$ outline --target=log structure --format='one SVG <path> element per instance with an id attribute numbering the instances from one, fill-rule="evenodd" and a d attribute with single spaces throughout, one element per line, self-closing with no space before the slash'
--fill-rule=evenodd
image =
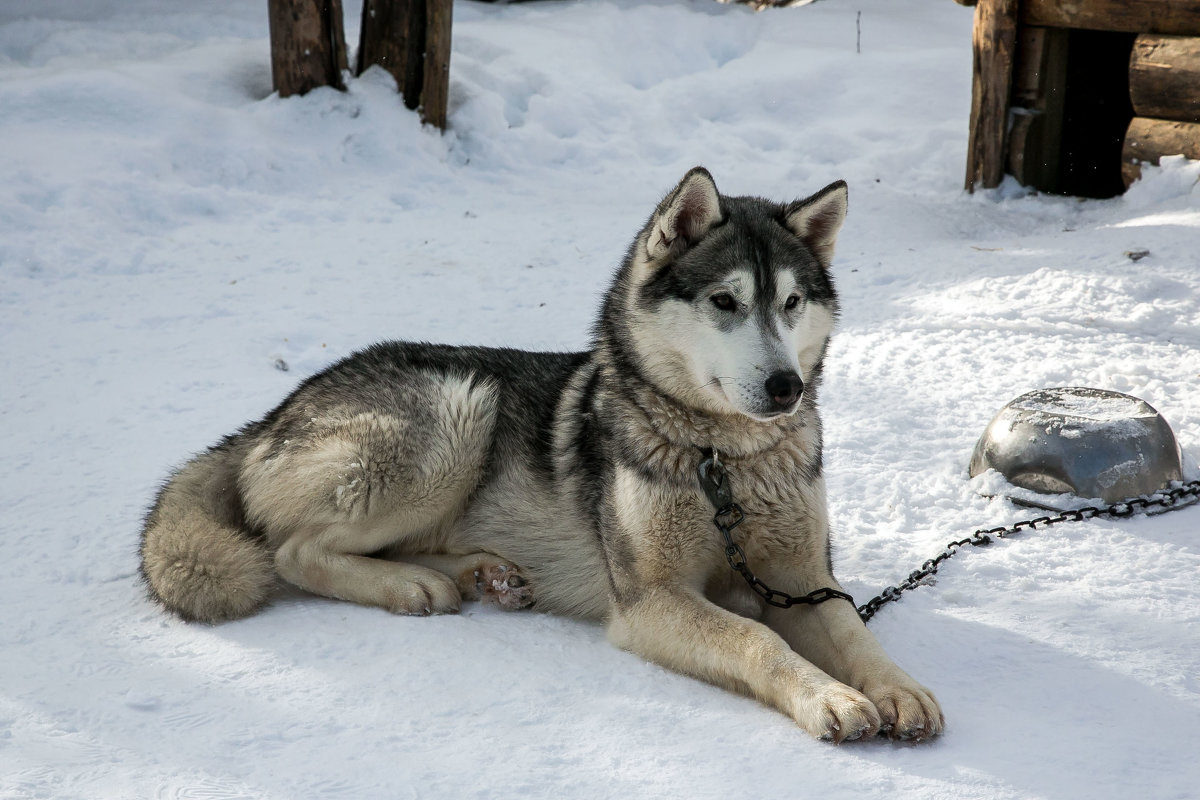
<path id="1" fill-rule="evenodd" d="M 966 181 L 967 189 L 995 187 L 1007 171 L 1022 183 L 1044 191 L 1089 196 L 1109 196 L 1119 193 L 1140 175 L 1140 162 L 1157 163 L 1163 155 L 1179 154 L 1200 159 L 1200 0 L 978 0 L 975 13 L 973 90 Z"/>
<path id="2" fill-rule="evenodd" d="M 1200 37 L 1142 34 L 1135 40 L 1130 62 L 1130 93 L 1134 111 L 1139 116 L 1200 122 Z"/>

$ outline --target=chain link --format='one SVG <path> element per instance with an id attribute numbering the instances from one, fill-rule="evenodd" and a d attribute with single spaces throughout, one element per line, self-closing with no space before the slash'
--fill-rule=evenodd
<path id="1" fill-rule="evenodd" d="M 1101 508 L 1091 506 L 1017 522 L 1010 525 L 977 530 L 968 537 L 948 543 L 940 553 L 924 562 L 901 582 L 889 587 L 856 609 L 863 622 L 869 621 L 883 605 L 900 600 L 904 592 L 912 590 L 936 573 L 943 562 L 957 554 L 964 546 L 985 547 L 997 538 L 1005 538 L 1026 529 L 1036 530 L 1065 522 L 1079 522 L 1097 517 L 1128 518 L 1139 512 L 1156 508 L 1163 512 L 1178 509 L 1200 498 L 1200 479 L 1151 495 L 1126 499 Z M 725 554 L 730 566 L 743 577 L 754 592 L 770 605 L 787 609 L 795 605 L 813 605 L 833 599 L 842 599 L 856 603 L 849 594 L 825 586 L 798 597 L 769 587 L 749 569 L 744 551 L 732 538 L 732 532 L 746 517 L 742 509 L 733 499 L 728 475 L 715 452 L 707 449 L 698 468 L 700 483 L 716 511 L 713 521 L 723 536 Z"/>
<path id="2" fill-rule="evenodd" d="M 730 566 L 744 578 L 754 592 L 770 605 L 781 608 L 790 608 L 795 605 L 814 605 L 833 599 L 843 599 L 855 606 L 855 601 L 849 594 L 827 587 L 820 588 L 801 596 L 794 596 L 769 587 L 748 568 L 744 551 L 732 538 L 732 530 L 746 518 L 739 504 L 731 502 L 726 506 L 719 509 L 714 517 L 714 523 L 721 533 L 725 544 L 725 554 Z"/>
<path id="3" fill-rule="evenodd" d="M 1036 529 L 1066 522 L 1078 522 L 1098 517 L 1127 518 L 1138 512 L 1156 508 L 1166 511 L 1178 509 L 1200 497 L 1200 481 L 1191 481 L 1173 489 L 1148 496 L 1126 499 L 1102 508 L 1091 506 L 1064 512 L 1054 516 L 1044 516 L 1015 523 L 1009 526 L 977 530 L 969 537 L 948 543 L 939 554 L 925 562 L 900 583 L 885 588 L 880 594 L 858 607 L 858 613 L 863 622 L 869 621 L 882 606 L 899 600 L 903 592 L 911 590 L 936 573 L 942 562 L 954 556 L 962 547 L 969 545 L 978 547 L 987 546 L 996 538 L 1005 538 L 1026 529 Z"/>
<path id="4" fill-rule="evenodd" d="M 699 481 L 711 504 L 716 510 L 713 521 L 723 536 L 726 557 L 730 565 L 766 603 L 776 607 L 789 608 L 795 605 L 814 605 L 833 599 L 843 599 L 855 606 L 855 601 L 849 594 L 827 587 L 820 588 L 801 596 L 795 596 L 771 588 L 755 575 L 748 566 L 744 550 L 732 539 L 732 531 L 747 517 L 741 507 L 733 501 L 732 490 L 728 475 L 715 450 L 706 450 L 697 470 Z"/>

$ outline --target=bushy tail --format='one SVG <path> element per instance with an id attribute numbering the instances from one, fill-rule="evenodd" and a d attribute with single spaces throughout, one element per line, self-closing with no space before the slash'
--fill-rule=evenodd
<path id="1" fill-rule="evenodd" d="M 236 480 L 243 444 L 236 436 L 186 464 L 162 488 L 144 524 L 140 554 L 142 574 L 153 596 L 164 606 L 187 620 L 214 622 L 248 616 L 266 602 L 276 582 L 276 572 L 266 543 L 247 528 Z"/>

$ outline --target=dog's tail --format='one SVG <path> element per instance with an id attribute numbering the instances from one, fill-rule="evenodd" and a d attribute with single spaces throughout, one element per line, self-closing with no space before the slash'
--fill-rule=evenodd
<path id="1" fill-rule="evenodd" d="M 188 620 L 212 622 L 245 617 L 265 604 L 276 583 L 276 572 L 266 542 L 248 527 L 237 482 L 238 469 L 248 443 L 246 437 L 235 435 L 184 465 L 162 487 L 144 523 L 140 552 L 141 572 L 152 596 L 168 609 Z"/>

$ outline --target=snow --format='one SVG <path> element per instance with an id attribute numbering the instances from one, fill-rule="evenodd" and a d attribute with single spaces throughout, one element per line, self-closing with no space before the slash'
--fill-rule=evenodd
<path id="1" fill-rule="evenodd" d="M 1156 417 L 1157 412 L 1142 400 L 1118 393 L 1102 392 L 1093 389 L 1074 387 L 1055 387 L 1026 394 L 1009 404 L 1014 408 L 1029 412 L 1028 416 L 1031 421 L 1044 419 L 1051 424 L 1069 424 L 1081 429 L 1104 428 L 1108 426 L 1120 427 L 1120 423 L 1125 420 L 1139 420 Z"/>
<path id="2" fill-rule="evenodd" d="M 970 86 L 970 11 L 945 0 L 859 0 L 756 13 L 700 0 L 587 0 L 509 5 L 456 3 L 449 132 L 424 130 L 379 69 L 332 90 L 286 99 L 271 95 L 265 3 L 224 0 L 8 0 L 0 8 L 0 339 L 3 354 L 0 567 L 0 796 L 8 798 L 795 797 L 1047 798 L 1196 797 L 1200 769 L 1189 735 L 1200 707 L 1200 509 L 1027 532 L 947 562 L 936 580 L 879 613 L 870 626 L 898 662 L 937 693 L 949 720 L 945 736 L 924 745 L 818 743 L 768 708 L 651 665 L 608 645 L 598 625 L 468 605 L 462 615 L 416 620 L 291 592 L 249 620 L 208 628 L 169 618 L 147 600 L 135 577 L 139 518 L 170 467 L 273 406 L 300 378 L 379 338 L 407 338 L 559 349 L 586 347 L 590 317 L 633 232 L 689 166 L 708 165 L 723 191 L 792 199 L 845 177 L 852 197 L 835 269 L 844 308 L 823 391 L 836 572 L 860 602 L 901 578 L 952 539 L 1030 515 L 1003 498 L 983 498 L 965 470 L 975 439 L 1007 400 L 1042 386 L 1091 386 L 1143 397 L 1170 422 L 1183 448 L 1186 480 L 1200 478 L 1200 163 L 1169 158 L 1122 197 L 1099 202 L 1037 195 L 1012 183 L 970 196 L 962 192 Z M 357 42 L 358 4 L 346 3 L 347 41 Z"/>

